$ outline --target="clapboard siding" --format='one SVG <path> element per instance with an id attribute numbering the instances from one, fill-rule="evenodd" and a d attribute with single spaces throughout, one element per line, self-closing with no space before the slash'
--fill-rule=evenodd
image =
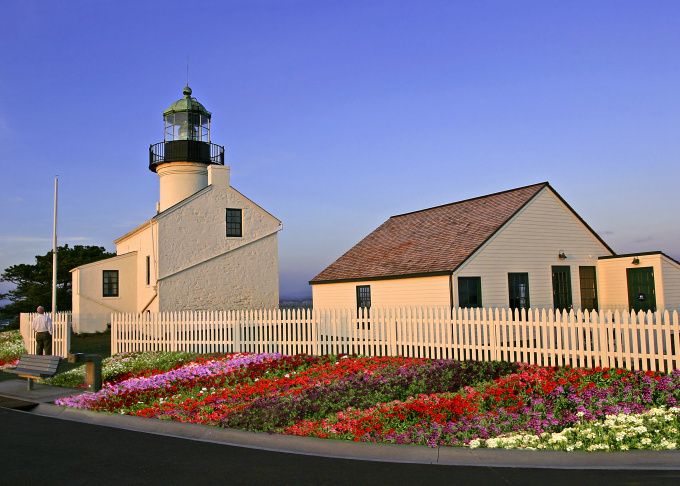
<path id="1" fill-rule="evenodd" d="M 318 309 L 347 307 L 352 308 L 356 307 L 356 287 L 360 285 L 371 285 L 371 303 L 373 307 L 410 306 L 450 306 L 450 294 L 449 275 L 440 276 L 396 279 L 318 284 L 312 286 L 314 307 Z"/>
<path id="2" fill-rule="evenodd" d="M 652 267 L 654 271 L 654 276 L 657 310 L 680 310 L 680 266 L 660 253 L 637 255 L 639 262 L 636 266 L 632 264 L 633 256 L 623 256 L 616 258 L 598 260 L 598 291 L 600 295 L 600 308 L 625 311 L 629 311 L 627 273 L 627 268 L 635 268 Z"/>
<path id="3" fill-rule="evenodd" d="M 625 259 L 616 259 L 598 260 L 597 270 L 598 276 L 598 298 L 600 308 L 610 309 L 613 311 L 625 311 L 629 309 L 628 297 L 626 268 L 630 267 L 631 258 Z M 646 264 L 643 266 L 652 266 Z"/>
<path id="4" fill-rule="evenodd" d="M 675 310 L 680 311 L 680 265 L 670 260 L 664 256 L 662 256 L 661 261 L 665 301 L 666 309 L 670 311 Z"/>
<path id="5" fill-rule="evenodd" d="M 520 211 L 495 235 L 487 242 L 465 263 L 454 273 L 454 297 L 456 305 L 458 299 L 456 278 L 463 276 L 480 276 L 482 280 L 482 300 L 485 307 L 508 307 L 508 273 L 525 272 L 529 274 L 530 303 L 533 308 L 549 308 L 553 306 L 551 266 L 570 266 L 571 270 L 573 303 L 576 310 L 580 308 L 579 266 L 597 266 L 597 256 L 612 254 L 591 232 L 549 189 L 545 188 L 526 206 Z M 560 260 L 557 255 L 562 249 L 567 256 L 567 260 Z"/>

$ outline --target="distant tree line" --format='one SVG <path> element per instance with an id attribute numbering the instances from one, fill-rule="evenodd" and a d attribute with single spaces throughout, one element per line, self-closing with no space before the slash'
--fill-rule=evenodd
<path id="1" fill-rule="evenodd" d="M 51 312 L 52 299 L 53 252 L 51 250 L 44 255 L 35 256 L 35 264 L 21 264 L 13 265 L 5 269 L 0 277 L 0 281 L 13 283 L 16 287 L 6 293 L 0 295 L 0 300 L 7 300 L 11 302 L 0 308 L 0 319 L 10 319 L 16 326 L 20 313 L 34 312 L 38 306 L 42 305 L 47 312 Z M 115 256 L 115 254 L 106 251 L 104 247 L 75 245 L 71 248 L 67 245 L 57 247 L 57 311 L 68 311 L 72 309 L 72 279 L 70 271 L 79 266 Z"/>

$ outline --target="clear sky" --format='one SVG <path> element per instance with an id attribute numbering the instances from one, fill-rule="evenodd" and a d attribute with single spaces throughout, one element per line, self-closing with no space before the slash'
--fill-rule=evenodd
<path id="1" fill-rule="evenodd" d="M 212 112 L 212 141 L 225 146 L 233 186 L 285 223 L 279 238 L 280 289 L 282 298 L 312 295 L 309 280 L 390 216 L 548 180 L 592 228 L 618 253 L 660 250 L 680 260 L 680 3 L 676 1 L 462 1 L 335 0 L 112 1 L 23 1 L 1 3 L 0 56 L 0 270 L 17 263 L 28 263 L 51 249 L 54 177 L 59 176 L 59 244 L 101 245 L 114 252 L 112 241 L 153 216 L 159 195 L 158 177 L 148 170 L 148 146 L 163 139 L 162 111 L 182 96 L 189 56 L 189 82 L 194 96 Z"/>

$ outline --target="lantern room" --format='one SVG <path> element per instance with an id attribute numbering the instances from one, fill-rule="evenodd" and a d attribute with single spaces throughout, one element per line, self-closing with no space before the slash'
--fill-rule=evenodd
<path id="1" fill-rule="evenodd" d="M 210 143 L 210 128 L 211 114 L 202 104 L 192 97 L 192 89 L 187 85 L 183 90 L 183 98 L 173 103 L 163 113 L 165 129 L 164 141 L 150 146 L 150 152 L 149 169 L 156 173 L 159 165 L 174 162 L 192 162 L 224 165 L 224 147 Z"/>
<path id="2" fill-rule="evenodd" d="M 188 86 L 183 89 L 184 98 L 173 103 L 168 109 L 163 112 L 165 124 L 165 142 L 181 140 L 188 140 L 204 142 L 210 143 L 210 123 L 211 113 L 200 103 L 196 99 L 191 97 L 192 91 Z"/>

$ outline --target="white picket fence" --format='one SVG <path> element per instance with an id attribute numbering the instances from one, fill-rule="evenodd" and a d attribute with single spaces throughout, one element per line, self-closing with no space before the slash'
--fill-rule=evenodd
<path id="1" fill-rule="evenodd" d="M 70 348 L 71 340 L 71 312 L 57 312 L 55 316 L 53 313 L 45 313 L 52 319 L 53 327 L 53 333 L 52 354 L 56 356 L 67 357 Z M 35 334 L 31 327 L 32 322 L 37 313 L 20 313 L 20 330 L 26 347 L 29 354 L 35 354 L 36 348 Z"/>
<path id="2" fill-rule="evenodd" d="M 547 366 L 567 364 L 578 367 L 623 367 L 631 369 L 670 371 L 680 367 L 680 325 L 677 311 L 664 313 L 576 312 L 565 313 L 536 309 L 513 313 L 505 309 L 452 309 L 445 307 L 372 308 L 369 315 L 354 309 L 152 313 L 136 314 L 111 314 L 112 353 L 139 351 L 189 351 L 201 353 L 226 352 L 278 352 L 284 354 L 306 353 L 316 355 L 347 353 L 374 356 L 401 356 L 439 359 L 516 361 Z"/>

